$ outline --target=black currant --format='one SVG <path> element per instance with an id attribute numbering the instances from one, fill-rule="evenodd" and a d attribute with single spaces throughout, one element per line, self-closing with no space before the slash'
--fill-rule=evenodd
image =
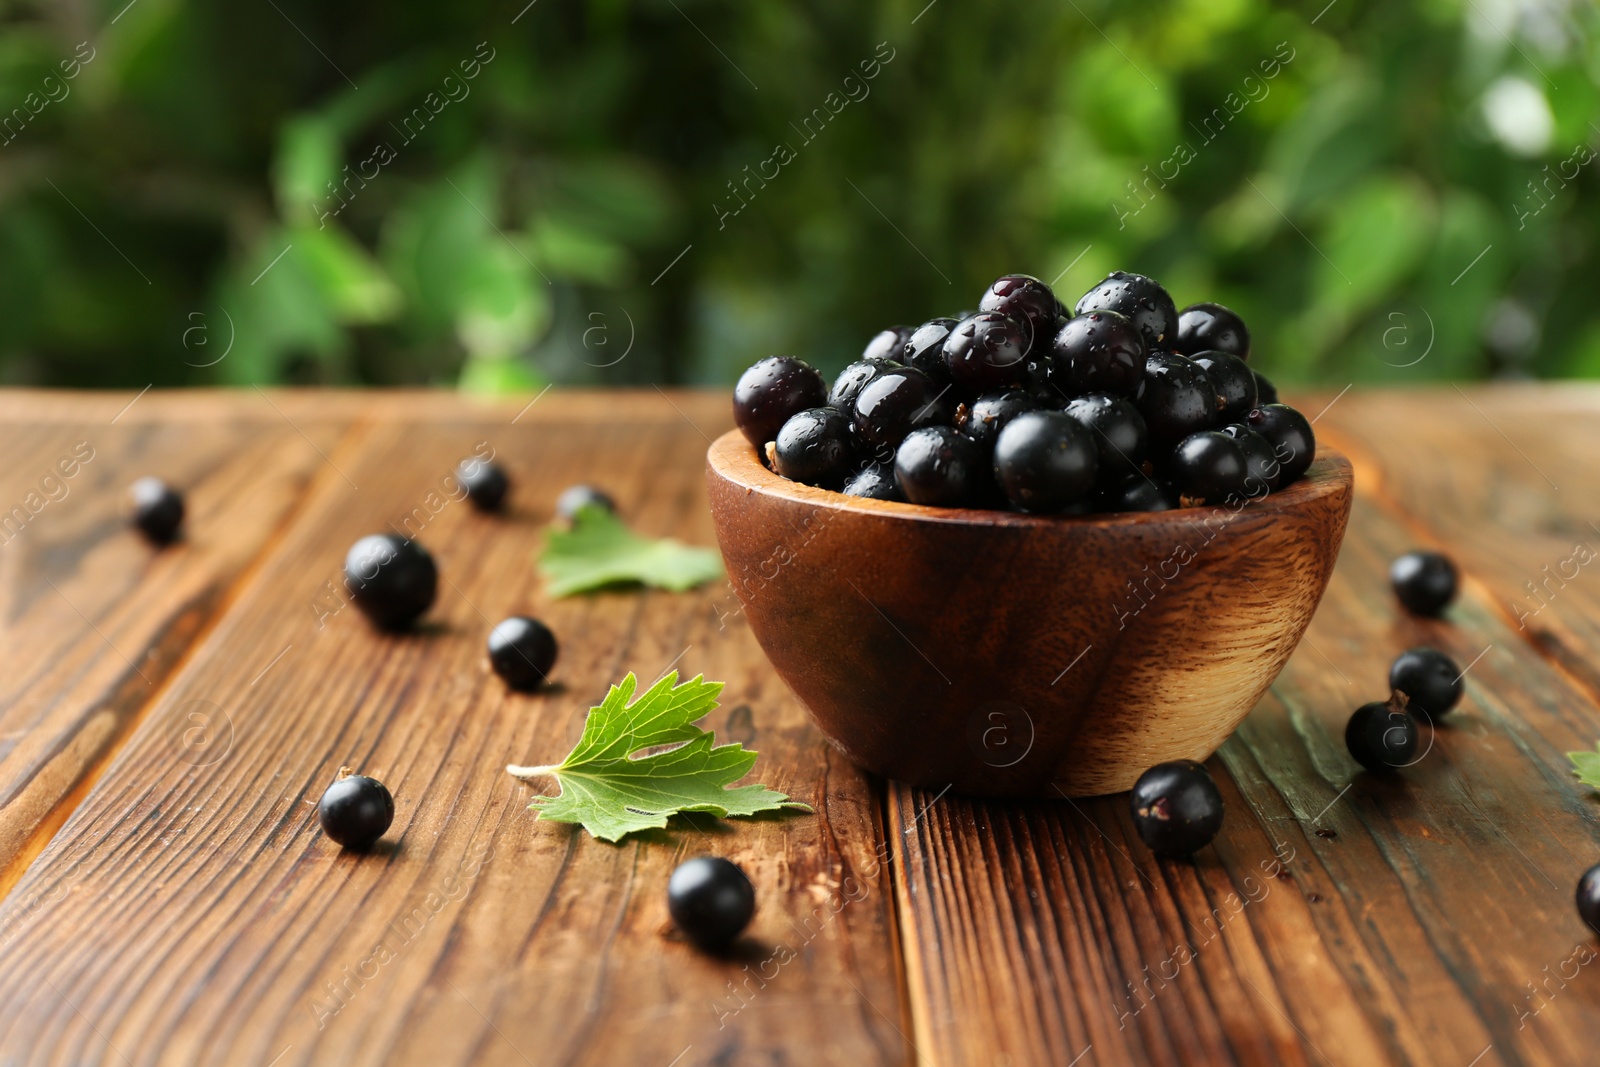
<path id="1" fill-rule="evenodd" d="M 479 510 L 493 512 L 501 507 L 509 488 L 509 480 L 503 469 L 493 461 L 474 456 L 461 461 L 456 472 L 457 479 L 465 489 L 468 500 Z"/>
<path id="2" fill-rule="evenodd" d="M 935 506 L 958 507 L 976 503 L 982 491 L 986 474 L 983 451 L 970 439 L 949 426 L 928 426 L 910 431 L 896 450 L 894 465 L 895 480 L 907 500 L 912 503 Z"/>
<path id="3" fill-rule="evenodd" d="M 1176 333 L 1177 311 L 1173 300 L 1163 287 L 1148 277 L 1131 273 L 1115 271 L 1079 299 L 1075 310 L 1079 316 L 1095 311 L 1114 311 L 1131 319 L 1143 336 L 1148 350 L 1153 351 L 1164 347 L 1169 348 Z"/>
<path id="4" fill-rule="evenodd" d="M 947 384 L 949 380 L 943 349 L 947 339 L 960 320 L 953 318 L 935 318 L 916 328 L 908 337 L 901 347 L 898 361 L 906 366 L 919 370 L 941 385 Z"/>
<path id="5" fill-rule="evenodd" d="M 1600 864 L 1587 870 L 1579 880 L 1576 892 L 1576 903 L 1580 917 L 1593 931 L 1600 932 Z"/>
<path id="6" fill-rule="evenodd" d="M 790 418 L 778 432 L 772 456 L 775 472 L 791 480 L 826 488 L 837 488 L 856 468 L 849 420 L 838 408 L 818 407 L 799 412 Z"/>
<path id="7" fill-rule="evenodd" d="M 868 343 L 862 352 L 861 359 L 867 361 L 898 360 L 903 345 L 912 333 L 912 326 L 896 326 L 879 332 Z"/>
<path id="8" fill-rule="evenodd" d="M 991 450 L 999 433 L 1012 418 L 1027 411 L 1038 410 L 1041 405 L 1029 392 L 1019 389 L 984 393 L 970 404 L 957 408 L 956 427 L 986 450 Z"/>
<path id="9" fill-rule="evenodd" d="M 848 479 L 841 490 L 846 495 L 883 500 L 904 501 L 905 497 L 901 492 L 895 478 L 892 466 L 880 463 L 870 463 Z"/>
<path id="10" fill-rule="evenodd" d="M 1406 708 L 1402 697 L 1389 702 L 1372 702 L 1359 707 L 1348 722 L 1345 734 L 1347 748 L 1356 761 L 1369 771 L 1387 771 L 1407 766 L 1413 761 L 1419 742 L 1419 728 L 1416 720 Z"/>
<path id="11" fill-rule="evenodd" d="M 556 515 L 569 522 L 575 520 L 580 511 L 587 507 L 597 508 L 609 513 L 615 513 L 616 507 L 614 500 L 602 490 L 591 485 L 580 484 L 569 487 L 558 496 L 556 504 Z"/>
<path id="12" fill-rule="evenodd" d="M 1258 405 L 1258 390 L 1252 370 L 1239 357 L 1220 351 L 1206 351 L 1191 357 L 1206 372 L 1216 391 L 1218 400 L 1218 419 L 1230 423 L 1246 416 Z"/>
<path id="13" fill-rule="evenodd" d="M 1225 306 L 1214 303 L 1197 303 L 1183 309 L 1178 315 L 1176 337 L 1171 347 L 1180 353 L 1192 356 L 1208 351 L 1221 351 L 1247 361 L 1250 353 L 1250 334 L 1242 318 Z"/>
<path id="14" fill-rule="evenodd" d="M 1245 455 L 1236 440 L 1218 431 L 1202 431 L 1186 438 L 1177 445 L 1169 461 L 1168 468 L 1183 507 L 1223 504 L 1245 498 L 1248 470 Z"/>
<path id="15" fill-rule="evenodd" d="M 1098 452 L 1089 432 L 1075 419 L 1060 411 L 1035 411 L 1017 415 L 1000 433 L 995 444 L 993 465 L 996 479 L 1008 500 L 1023 510 L 1038 513 L 1058 512 L 1083 499 L 1094 485 L 1098 470 Z"/>
<path id="16" fill-rule="evenodd" d="M 749 879 L 739 866 L 724 858 L 702 856 L 685 861 L 674 870 L 668 883 L 668 908 L 673 921 L 690 940 L 704 950 L 716 952 L 726 949 L 750 922 L 755 910 L 755 890 Z"/>
<path id="17" fill-rule="evenodd" d="M 1133 820 L 1143 842 L 1158 855 L 1170 858 L 1188 857 L 1212 842 L 1220 830 L 1225 812 L 1222 797 L 1208 770 L 1200 763 L 1190 760 L 1179 760 L 1156 765 L 1142 774 L 1135 784 L 1129 798 Z"/>
<path id="18" fill-rule="evenodd" d="M 490 665 L 510 688 L 531 693 L 544 683 L 557 658 L 558 648 L 556 639 L 548 627 L 540 621 L 526 616 L 512 616 L 497 624 L 490 633 L 487 643 Z"/>
<path id="19" fill-rule="evenodd" d="M 1114 311 L 1104 310 L 1085 313 L 1062 324 L 1052 339 L 1051 352 L 1065 395 L 1076 396 L 1092 391 L 1100 391 L 1119 396 L 1132 396 L 1144 375 L 1147 354 L 1145 342 L 1139 329 L 1126 317 Z"/>
<path id="20" fill-rule="evenodd" d="M 1257 385 L 1258 404 L 1274 404 L 1279 402 L 1277 390 L 1273 383 L 1258 371 L 1251 369 Z"/>
<path id="21" fill-rule="evenodd" d="M 1266 438 L 1280 462 L 1280 485 L 1288 485 L 1305 473 L 1315 456 L 1315 437 L 1309 421 L 1297 410 L 1282 404 L 1268 404 L 1251 411 L 1245 418 L 1245 424 Z"/>
<path id="22" fill-rule="evenodd" d="M 756 362 L 741 375 L 734 390 L 733 413 L 736 424 L 758 451 L 775 438 L 778 431 L 789 418 L 800 411 L 825 404 L 827 399 L 827 386 L 819 372 L 802 360 L 786 356 L 770 356 Z"/>
<path id="23" fill-rule="evenodd" d="M 1278 487 L 1281 473 L 1281 465 L 1270 443 L 1260 434 L 1240 422 L 1222 427 L 1220 432 L 1236 441 L 1244 454 L 1248 471 L 1246 489 L 1246 495 L 1255 498 L 1262 496 Z"/>
<path id="24" fill-rule="evenodd" d="M 1178 507 L 1176 494 L 1170 483 L 1136 474 L 1102 492 L 1098 498 L 1099 510 L 1107 512 L 1144 512 L 1169 510 Z"/>
<path id="25" fill-rule="evenodd" d="M 438 575 L 433 558 L 419 543 L 390 534 L 375 534 L 361 538 L 348 551 L 344 566 L 345 583 L 355 604 L 379 627 L 392 630 L 404 629 L 427 610 L 435 599 Z"/>
<path id="26" fill-rule="evenodd" d="M 129 488 L 132 522 L 150 542 L 160 545 L 169 544 L 177 538 L 185 513 L 183 496 L 159 478 L 146 476 L 136 480 Z"/>
<path id="27" fill-rule="evenodd" d="M 947 395 L 948 386 L 939 384 L 914 367 L 904 367 L 886 371 L 867 384 L 856 398 L 853 428 L 857 438 L 874 455 L 885 461 L 908 432 L 922 426 L 948 424 L 952 419 L 955 405 Z"/>
<path id="28" fill-rule="evenodd" d="M 1166 352 L 1157 352 L 1147 358 L 1144 374 L 1132 399 L 1145 421 L 1153 450 L 1168 449 L 1190 434 L 1211 428 L 1216 422 L 1216 392 L 1203 368 L 1186 357 Z"/>
<path id="29" fill-rule="evenodd" d="M 1049 286 L 1037 278 L 1024 274 L 1004 275 L 990 285 L 980 300 L 979 312 L 995 312 L 1010 317 L 1023 325 L 1029 348 L 1046 342 L 1051 332 L 1060 304 Z"/>
<path id="30" fill-rule="evenodd" d="M 380 782 L 367 776 L 347 774 L 330 785 L 319 800 L 317 811 L 320 824 L 326 836 L 348 850 L 365 851 L 378 841 L 391 825 L 394 814 L 394 802 L 389 790 Z"/>
<path id="31" fill-rule="evenodd" d="M 1130 401 L 1100 391 L 1079 397 L 1067 403 L 1063 412 L 1076 420 L 1089 431 L 1096 445 L 1099 459 L 1097 481 L 1101 487 L 1114 486 L 1129 477 L 1142 475 L 1148 449 L 1148 433 L 1142 416 Z"/>
<path id="32" fill-rule="evenodd" d="M 1398 557 L 1392 564 L 1390 570 L 1391 585 L 1402 604 L 1408 611 L 1421 616 L 1438 617 L 1455 598 L 1458 588 L 1458 575 L 1455 565 L 1445 556 L 1434 551 L 1415 550 Z"/>
<path id="33" fill-rule="evenodd" d="M 1408 699 L 1408 707 L 1426 713 L 1431 719 L 1452 711 L 1464 693 L 1463 673 L 1452 659 L 1440 651 L 1427 647 L 1417 647 L 1404 652 L 1392 663 L 1389 679 L 1391 689 L 1403 693 Z"/>
<path id="34" fill-rule="evenodd" d="M 863 360 L 847 365 L 836 379 L 828 396 L 828 405 L 848 414 L 853 414 L 854 403 L 862 388 L 885 370 L 900 368 L 901 364 L 888 359 L 876 360 Z"/>
<path id="35" fill-rule="evenodd" d="M 981 312 L 959 322 L 948 335 L 943 347 L 948 379 L 954 382 L 957 388 L 969 395 L 1005 388 L 1022 382 L 1027 374 L 1025 360 L 1031 339 L 1024 325 L 1006 315 L 990 312 Z"/>

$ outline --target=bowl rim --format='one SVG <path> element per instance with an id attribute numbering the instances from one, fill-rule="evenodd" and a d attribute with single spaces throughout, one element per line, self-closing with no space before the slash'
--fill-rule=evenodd
<path id="1" fill-rule="evenodd" d="M 946 508 L 858 497 L 789 480 L 768 469 L 760 460 L 755 447 L 735 428 L 712 441 L 707 453 L 707 472 L 749 492 L 808 505 L 901 521 L 965 525 L 1025 527 L 1191 526 L 1200 516 L 1221 510 L 1242 511 L 1261 517 L 1303 506 L 1326 497 L 1351 494 L 1353 487 L 1353 468 L 1347 456 L 1319 442 L 1316 457 L 1304 476 L 1288 487 L 1234 508 L 1226 504 L 1143 512 L 1099 513 L 1079 516 L 1047 515 L 974 508 Z"/>

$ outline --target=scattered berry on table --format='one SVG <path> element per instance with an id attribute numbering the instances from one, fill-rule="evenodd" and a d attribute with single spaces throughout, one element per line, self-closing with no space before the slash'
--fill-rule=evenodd
<path id="1" fill-rule="evenodd" d="M 417 542 L 389 534 L 375 534 L 359 539 L 347 553 L 344 568 L 345 583 L 356 605 L 380 628 L 392 630 L 404 629 L 431 607 L 436 595 L 438 572 L 432 556 Z"/>
<path id="2" fill-rule="evenodd" d="M 612 497 L 601 489 L 586 483 L 567 487 L 557 498 L 555 509 L 558 516 L 569 522 L 573 521 L 584 507 L 595 507 L 614 514 L 617 508 Z"/>
<path id="3" fill-rule="evenodd" d="M 457 478 L 465 489 L 468 500 L 481 511 L 490 512 L 498 510 L 503 503 L 509 488 L 509 480 L 503 469 L 493 461 L 474 456 L 461 461 L 457 469 Z"/>
<path id="4" fill-rule="evenodd" d="M 1224 813 L 1223 800 L 1208 770 L 1200 763 L 1190 760 L 1180 760 L 1155 765 L 1139 777 L 1130 795 L 1130 807 L 1135 825 L 1145 845 L 1158 855 L 1171 858 L 1186 858 L 1212 842 L 1220 830 Z"/>
<path id="5" fill-rule="evenodd" d="M 177 491 L 159 478 L 147 476 L 136 480 L 129 488 L 133 523 L 153 544 L 168 545 L 177 538 L 185 513 L 184 499 Z"/>
<path id="6" fill-rule="evenodd" d="M 1247 361 L 1250 353 L 1250 337 L 1248 329 L 1241 317 L 1223 305 L 1208 302 L 1189 305 L 1178 314 L 1176 336 L 1171 346 L 1175 351 L 1192 356 L 1209 351 L 1221 351 Z"/>
<path id="7" fill-rule="evenodd" d="M 1178 314 L 1172 298 L 1162 286 L 1146 276 L 1116 270 L 1081 298 L 1074 309 L 1079 316 L 1106 309 L 1128 317 L 1140 331 L 1150 351 L 1169 346 L 1175 338 Z"/>
<path id="8" fill-rule="evenodd" d="M 1458 575 L 1455 565 L 1445 556 L 1437 552 L 1422 550 L 1415 550 L 1398 557 L 1392 564 L 1390 570 L 1391 585 L 1402 605 L 1413 614 L 1429 617 L 1438 617 L 1454 599 L 1458 588 Z"/>
<path id="9" fill-rule="evenodd" d="M 1462 671 L 1450 657 L 1432 648 L 1418 647 L 1403 652 L 1392 664 L 1389 679 L 1390 689 L 1407 695 L 1409 708 L 1423 712 L 1431 718 L 1446 714 L 1456 706 L 1464 692 Z"/>
<path id="10" fill-rule="evenodd" d="M 773 465 L 776 472 L 790 480 L 831 489 L 839 489 L 854 470 L 854 452 L 849 421 L 841 411 L 833 407 L 817 407 L 800 412 L 788 419 L 778 433 L 773 448 Z"/>
<path id="11" fill-rule="evenodd" d="M 984 456 L 982 450 L 970 439 L 949 426 L 929 426 L 914 430 L 903 439 L 896 451 L 894 466 L 895 481 L 908 501 L 915 504 L 951 507 L 966 506 L 975 502 L 981 486 L 985 484 Z"/>
<path id="12" fill-rule="evenodd" d="M 545 682 L 557 658 L 558 648 L 555 636 L 543 622 L 526 616 L 512 616 L 498 623 L 489 634 L 487 645 L 490 665 L 511 689 L 526 692 L 534 691 Z"/>
<path id="13" fill-rule="evenodd" d="M 800 411 L 825 404 L 827 399 L 827 387 L 820 373 L 803 361 L 789 356 L 769 356 L 755 363 L 742 374 L 734 390 L 733 411 L 735 422 L 748 440 L 759 449 L 772 440 L 787 419 Z"/>
<path id="14" fill-rule="evenodd" d="M 1418 744 L 1420 731 L 1415 717 L 1406 709 L 1404 696 L 1388 702 L 1374 702 L 1363 705 L 1354 712 L 1347 724 L 1345 735 L 1347 749 L 1360 765 L 1370 771 L 1379 772 L 1397 769 L 1413 763 Z"/>
<path id="15" fill-rule="evenodd" d="M 1263 436 L 1272 447 L 1280 462 L 1280 483 L 1287 486 L 1306 472 L 1315 457 L 1315 439 L 1311 425 L 1304 415 L 1291 407 L 1281 404 L 1265 404 L 1250 412 L 1245 418 L 1245 424 Z"/>
<path id="16" fill-rule="evenodd" d="M 1218 401 L 1218 419 L 1230 423 L 1246 416 L 1258 406 L 1258 389 L 1253 371 L 1237 356 L 1218 351 L 1206 351 L 1191 357 L 1206 373 L 1216 390 Z"/>
<path id="17" fill-rule="evenodd" d="M 1577 883 L 1576 902 L 1580 918 L 1593 930 L 1600 934 L 1600 863 L 1587 870 Z"/>
<path id="18" fill-rule="evenodd" d="M 994 444 L 994 473 L 1008 501 L 1024 510 L 1039 513 L 1058 512 L 1078 502 L 1092 490 L 1098 471 L 1098 450 L 1089 433 L 1077 420 L 1061 411 L 1033 411 L 1016 416 L 1001 432 Z"/>
<path id="19" fill-rule="evenodd" d="M 380 782 L 370 777 L 348 774 L 341 768 L 341 776 L 324 791 L 317 808 L 319 820 L 325 835 L 345 848 L 364 852 L 377 842 L 390 826 L 394 815 L 394 802 L 389 790 Z"/>
<path id="20" fill-rule="evenodd" d="M 725 950 L 748 925 L 755 911 L 755 890 L 749 879 L 739 866 L 724 858 L 702 856 L 685 861 L 674 870 L 668 883 L 668 906 L 671 917 L 680 930 L 700 948 L 713 952 Z"/>
<path id="21" fill-rule="evenodd" d="M 1234 439 L 1218 431 L 1204 431 L 1185 438 L 1175 449 L 1168 467 L 1182 506 L 1219 505 L 1242 499 L 1246 496 L 1248 467 L 1244 452 Z"/>

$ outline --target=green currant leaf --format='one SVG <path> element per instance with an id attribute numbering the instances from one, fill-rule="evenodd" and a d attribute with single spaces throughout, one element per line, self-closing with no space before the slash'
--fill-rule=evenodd
<path id="1" fill-rule="evenodd" d="M 1574 767 L 1574 772 L 1581 782 L 1600 790 L 1600 744 L 1597 744 L 1597 751 L 1575 751 L 1567 754 Z"/>
<path id="2" fill-rule="evenodd" d="M 520 778 L 555 777 L 562 788 L 560 795 L 536 797 L 529 806 L 543 819 L 580 824 L 596 838 L 614 842 L 634 831 L 666 827 L 670 816 L 682 812 L 702 812 L 724 817 L 787 809 L 808 812 L 812 809 L 762 785 L 732 786 L 753 767 L 758 754 L 737 744 L 716 745 L 714 734 L 693 725 L 716 707 L 723 683 L 705 681 L 701 675 L 679 685 L 674 670 L 633 700 L 637 682 L 633 673 L 611 688 L 603 702 L 589 711 L 580 741 L 559 765 L 506 767 L 508 772 Z M 634 753 L 665 745 L 677 746 L 635 757 Z"/>
<path id="3" fill-rule="evenodd" d="M 570 528 L 550 527 L 539 560 L 551 597 L 564 597 L 620 583 L 638 583 L 682 592 L 719 577 L 723 572 L 719 554 L 716 550 L 689 546 L 673 539 L 650 539 L 637 535 L 606 508 L 591 505 L 580 509 Z"/>

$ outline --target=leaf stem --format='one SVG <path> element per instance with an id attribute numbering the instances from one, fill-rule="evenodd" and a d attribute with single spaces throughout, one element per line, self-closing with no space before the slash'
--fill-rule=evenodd
<path id="1" fill-rule="evenodd" d="M 524 779 L 554 775 L 559 769 L 559 765 L 534 766 L 506 765 L 506 771 L 513 776 Z"/>

